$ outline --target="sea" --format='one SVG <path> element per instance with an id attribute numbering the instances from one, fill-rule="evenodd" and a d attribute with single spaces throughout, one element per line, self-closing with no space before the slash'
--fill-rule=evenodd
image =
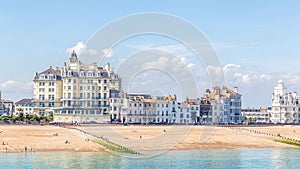
<path id="1" fill-rule="evenodd" d="M 157 169 L 161 168 L 166 169 L 186 169 L 200 168 L 207 169 L 211 168 L 224 169 L 235 169 L 242 168 L 257 169 L 261 168 L 266 169 L 286 169 L 284 168 L 293 169 L 300 169 L 300 149 L 262 149 L 252 148 L 250 149 L 220 149 L 216 150 L 170 151 L 151 157 L 129 157 L 106 152 L 57 152 L 13 153 L 0 153 L 0 169 L 9 168 L 56 168 L 84 168 L 88 169 L 99 168 L 110 168 L 115 169 L 119 168 L 130 169 L 138 169 L 142 168 Z"/>

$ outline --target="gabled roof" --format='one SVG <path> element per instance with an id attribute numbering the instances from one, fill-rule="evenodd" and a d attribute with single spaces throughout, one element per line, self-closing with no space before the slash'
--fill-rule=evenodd
<path id="1" fill-rule="evenodd" d="M 34 79 L 36 80 L 40 77 L 39 76 L 44 74 L 45 75 L 52 74 L 58 77 L 61 77 L 60 72 L 59 70 L 54 70 L 50 65 L 50 68 L 42 72 L 37 74 Z"/>
<path id="2" fill-rule="evenodd" d="M 15 105 L 21 105 L 28 104 L 28 105 L 32 104 L 32 100 L 30 99 L 23 99 L 15 103 Z"/>
<path id="3" fill-rule="evenodd" d="M 60 76 L 59 72 L 58 72 L 51 67 L 50 68 L 38 74 L 38 75 L 45 74 L 51 74 L 55 75 Z"/>
<path id="4" fill-rule="evenodd" d="M 226 87 L 222 88 L 225 89 L 227 93 L 228 93 L 235 96 L 240 96 L 242 95 L 238 93 L 233 90 L 230 89 Z"/>

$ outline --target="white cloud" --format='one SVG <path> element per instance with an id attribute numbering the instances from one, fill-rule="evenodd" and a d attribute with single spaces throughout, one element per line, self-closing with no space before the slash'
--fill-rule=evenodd
<path id="1" fill-rule="evenodd" d="M 74 47 L 68 48 L 67 48 L 66 52 L 70 54 L 74 51 L 73 50 L 79 55 L 97 55 L 98 53 L 98 51 L 94 49 L 89 49 L 86 44 L 83 43 L 83 42 L 78 42 Z"/>
<path id="2" fill-rule="evenodd" d="M 245 84 L 250 84 L 251 79 L 250 76 L 251 75 L 245 74 L 247 75 L 243 75 L 242 78 L 242 82 Z"/>
<path id="3" fill-rule="evenodd" d="M 228 64 L 223 67 L 224 72 L 227 72 L 232 70 L 235 71 L 241 67 L 240 65 L 234 64 Z"/>
<path id="4" fill-rule="evenodd" d="M 0 86 L 2 94 L 2 98 L 5 99 L 12 99 L 13 101 L 17 101 L 23 98 L 31 98 L 33 95 L 33 82 L 20 82 L 12 80 L 10 80 L 0 83 Z"/>
<path id="5" fill-rule="evenodd" d="M 223 80 L 225 80 L 223 69 L 221 66 L 214 66 L 210 65 L 206 67 L 206 71 L 208 72 L 210 77 L 209 77 L 213 84 L 213 85 L 222 86 L 224 82 Z"/>
<path id="6" fill-rule="evenodd" d="M 106 48 L 102 50 L 103 56 L 106 58 L 111 58 L 113 55 L 114 54 L 112 48 Z"/>
<path id="7" fill-rule="evenodd" d="M 260 74 L 260 79 L 265 80 L 269 80 L 267 81 L 271 80 L 272 76 L 264 74 L 262 74 L 261 76 Z"/>
<path id="8" fill-rule="evenodd" d="M 17 82 L 12 80 L 8 80 L 8 81 L 1 83 L 0 85 L 2 89 L 5 89 L 11 86 L 16 84 Z"/>

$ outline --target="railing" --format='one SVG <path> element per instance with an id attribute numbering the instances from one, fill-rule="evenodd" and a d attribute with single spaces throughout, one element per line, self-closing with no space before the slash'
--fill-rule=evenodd
<path id="1" fill-rule="evenodd" d="M 71 108 L 107 108 L 110 106 L 106 105 L 62 105 L 62 107 Z"/>
<path id="2" fill-rule="evenodd" d="M 86 97 L 85 98 L 79 97 L 73 97 L 69 98 L 62 98 L 59 100 L 63 100 L 61 101 L 66 100 L 106 100 L 109 98 L 107 97 L 88 97 L 90 98 Z"/>

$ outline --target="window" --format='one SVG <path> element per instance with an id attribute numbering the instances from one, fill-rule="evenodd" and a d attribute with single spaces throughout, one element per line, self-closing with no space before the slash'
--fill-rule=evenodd
<path id="1" fill-rule="evenodd" d="M 104 86 L 104 90 L 106 90 L 106 86 Z"/>
<path id="2" fill-rule="evenodd" d="M 39 95 L 39 100 L 45 100 L 45 96 L 43 95 Z"/>
<path id="3" fill-rule="evenodd" d="M 98 80 L 98 83 L 101 83 L 101 80 Z"/>
<path id="4" fill-rule="evenodd" d="M 68 90 L 71 90 L 71 86 L 68 86 Z"/>
<path id="5" fill-rule="evenodd" d="M 71 83 L 71 79 L 68 79 L 68 83 Z"/>
<path id="6" fill-rule="evenodd" d="M 45 82 L 39 82 L 39 86 L 45 86 Z"/>

